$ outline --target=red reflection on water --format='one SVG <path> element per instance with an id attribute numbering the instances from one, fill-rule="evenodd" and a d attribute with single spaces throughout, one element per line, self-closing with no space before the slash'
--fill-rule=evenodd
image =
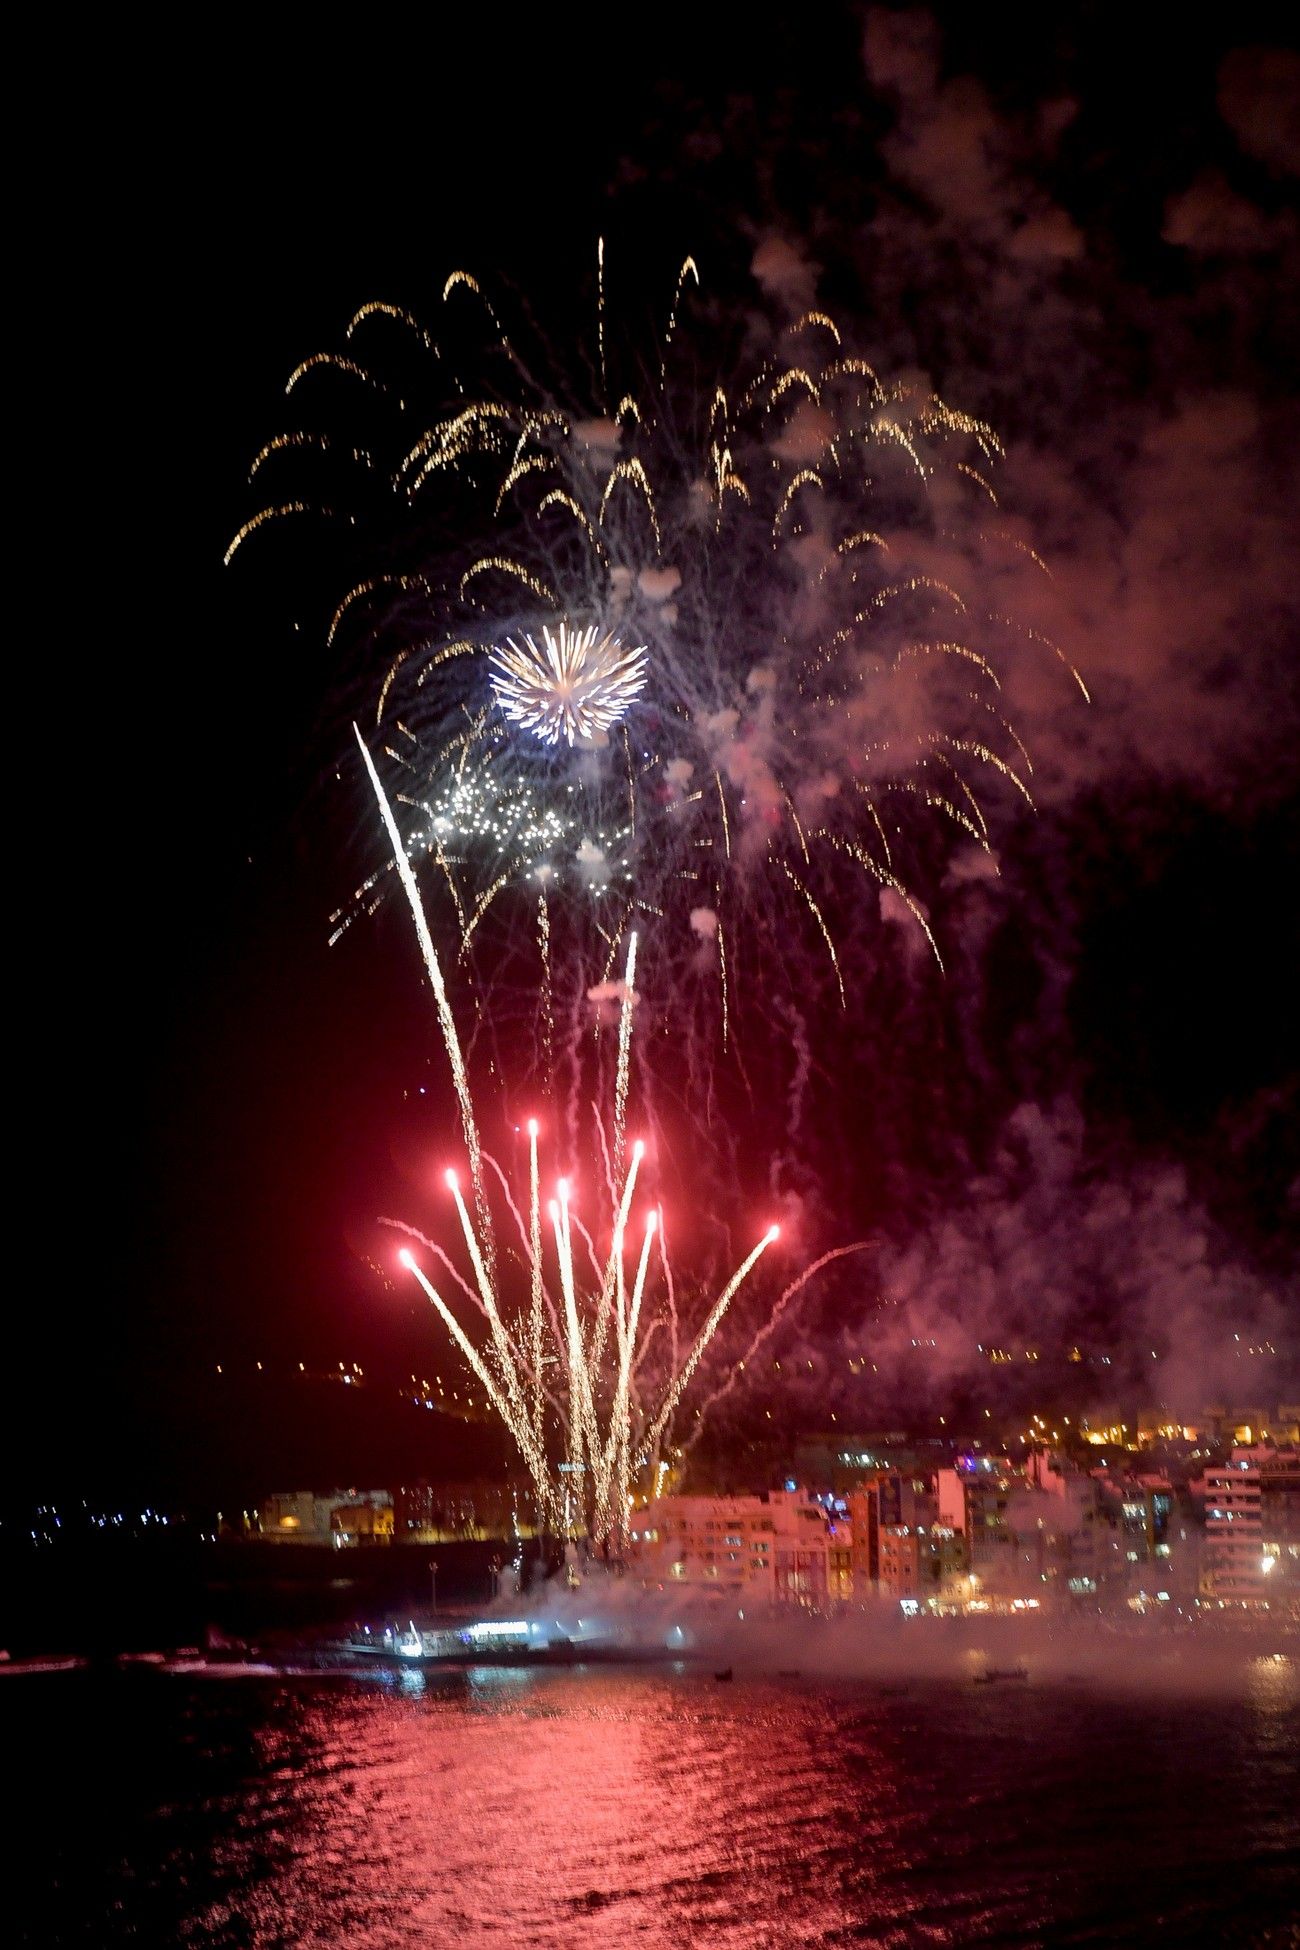
<path id="1" fill-rule="evenodd" d="M 281 1930 L 302 1946 L 381 1950 L 408 1944 L 535 1945 L 575 1950 L 628 1944 L 670 1950 L 701 1941 L 724 1947 L 820 1944 L 863 1915 L 873 1834 L 890 1833 L 889 1862 L 896 1875 L 903 1838 L 890 1756 L 875 1747 L 846 1774 L 830 1710 L 787 1686 L 742 1686 L 724 1693 L 696 1675 L 528 1672 L 483 1668 L 452 1680 L 401 1674 L 391 1690 L 322 1699 L 305 1707 L 312 1760 L 294 1785 L 291 1825 L 280 1833 L 290 1855 L 244 1913 L 263 1941 Z M 818 1873 L 818 1859 L 843 1863 L 847 1840 L 863 1867 L 850 1890 L 840 1872 Z"/>

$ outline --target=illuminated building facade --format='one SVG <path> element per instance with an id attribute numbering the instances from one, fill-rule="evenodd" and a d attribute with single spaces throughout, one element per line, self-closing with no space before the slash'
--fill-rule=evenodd
<path id="1" fill-rule="evenodd" d="M 1127 1570 L 1127 1560 L 1113 1520 L 1107 1523 L 1100 1479 L 1073 1466 L 1045 1447 L 1032 1451 L 1019 1470 L 1004 1459 L 967 1456 L 937 1474 L 939 1523 L 957 1533 L 966 1544 L 969 1599 L 1025 1605 L 1094 1598 L 1102 1584 Z"/>
<path id="2" fill-rule="evenodd" d="M 1216 1441 L 1232 1443 L 1241 1448 L 1256 1446 L 1293 1446 L 1300 1442 L 1300 1403 L 1279 1403 L 1270 1407 L 1262 1403 L 1233 1405 L 1220 1403 L 1206 1407 L 1203 1418 L 1209 1435 Z"/>
<path id="3" fill-rule="evenodd" d="M 835 1602 L 848 1602 L 854 1596 L 852 1535 L 851 1526 L 846 1522 L 832 1525 L 828 1545 L 828 1597 Z"/>
<path id="4" fill-rule="evenodd" d="M 733 1497 L 673 1496 L 659 1499 L 635 1515 L 628 1556 L 630 1569 L 646 1584 L 688 1591 L 697 1596 L 735 1598 L 741 1601 L 820 1607 L 833 1595 L 852 1559 L 848 1525 L 837 1525 L 823 1506 L 796 1489 Z"/>
<path id="5" fill-rule="evenodd" d="M 1204 1472 L 1206 1550 L 1202 1588 L 1204 1597 L 1229 1603 L 1268 1604 L 1300 1600 L 1300 1449 L 1259 1445 L 1233 1448 L 1229 1460 Z"/>
<path id="6" fill-rule="evenodd" d="M 909 1472 L 888 1468 L 864 1477 L 844 1500 L 851 1532 L 852 1597 L 859 1603 L 878 1593 L 882 1583 L 882 1537 L 885 1529 L 934 1525 L 938 1520 L 938 1508 L 928 1481 Z"/>
<path id="7" fill-rule="evenodd" d="M 479 1479 L 456 1482 L 433 1483 L 423 1480 L 401 1485 L 394 1494 L 396 1542 L 429 1543 L 458 1540 L 506 1539 L 532 1530 L 529 1498 L 521 1499 L 530 1521 L 521 1524 L 517 1517 L 518 1493 L 515 1485 L 497 1480 Z"/>
<path id="8" fill-rule="evenodd" d="M 928 1524 L 884 1525 L 880 1537 L 880 1563 L 877 1590 L 880 1597 L 901 1603 L 953 1602 L 964 1596 L 967 1583 L 967 1560 L 963 1538 L 949 1526 L 934 1521 Z"/>
<path id="9" fill-rule="evenodd" d="M 850 1529 L 850 1559 L 852 1590 L 855 1600 L 860 1600 L 877 1586 L 880 1573 L 880 1500 L 874 1485 L 850 1492 L 845 1500 Z"/>
<path id="10" fill-rule="evenodd" d="M 647 1583 L 712 1595 L 751 1596 L 757 1601 L 773 1601 L 775 1594 L 775 1521 L 764 1496 L 733 1497 L 662 1497 L 634 1516 L 628 1556 L 630 1568 Z"/>
<path id="11" fill-rule="evenodd" d="M 392 1543 L 394 1531 L 393 1496 L 385 1490 L 361 1491 L 351 1489 L 324 1492 L 304 1491 L 274 1493 L 259 1504 L 254 1531 L 263 1541 L 294 1545 L 312 1545 L 339 1548 Z"/>
<path id="12" fill-rule="evenodd" d="M 964 1538 L 970 1577 L 999 1589 L 1013 1582 L 1013 1535 L 1006 1513 L 1016 1483 L 1008 1464 L 1000 1458 L 961 1456 L 953 1467 L 938 1470 L 936 1478 L 938 1521 Z"/>

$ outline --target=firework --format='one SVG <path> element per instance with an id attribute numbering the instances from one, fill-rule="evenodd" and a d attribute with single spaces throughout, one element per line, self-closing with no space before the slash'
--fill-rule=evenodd
<path id="1" fill-rule="evenodd" d="M 600 633 L 594 624 L 579 633 L 562 619 L 555 634 L 543 625 L 541 648 L 526 634 L 521 645 L 510 638 L 504 648 L 489 652 L 492 691 L 504 716 L 548 745 L 593 742 L 623 718 L 645 683 L 645 646 L 626 650 L 611 632 Z"/>
<path id="2" fill-rule="evenodd" d="M 512 1246 L 527 1271 L 528 1302 L 512 1308 L 488 1262 L 501 1267 L 507 1258 L 494 1230 L 481 1233 L 461 1194 L 455 1173 L 446 1174 L 473 1278 L 466 1278 L 446 1251 L 402 1220 L 383 1221 L 423 1244 L 486 1327 L 486 1342 L 478 1344 L 409 1245 L 398 1254 L 431 1303 L 527 1466 L 541 1523 L 552 1530 L 588 1534 L 599 1544 L 622 1544 L 635 1481 L 642 1478 L 653 1495 L 659 1480 L 658 1460 L 679 1405 L 729 1306 L 778 1233 L 769 1227 L 714 1297 L 678 1369 L 651 1374 L 645 1363 L 659 1313 L 655 1286 L 665 1287 L 667 1266 L 660 1213 L 653 1207 L 643 1215 L 636 1248 L 629 1247 L 629 1218 L 644 1148 L 635 1144 L 618 1195 L 610 1194 L 606 1228 L 577 1230 L 570 1181 L 560 1178 L 546 1207 L 550 1238 L 542 1227 L 536 1128 L 530 1130 L 528 1223 L 503 1178 L 506 1201 L 515 1224 Z"/>
<path id="3" fill-rule="evenodd" d="M 401 1220 L 384 1221 L 424 1244 L 486 1328 L 486 1340 L 478 1343 L 408 1245 L 398 1256 L 420 1285 L 528 1467 L 540 1522 L 553 1530 L 582 1531 L 600 1545 L 622 1546 L 635 1478 L 643 1473 L 654 1494 L 659 1484 L 658 1458 L 676 1411 L 735 1296 L 779 1232 L 771 1225 L 712 1299 L 679 1365 L 651 1380 L 645 1358 L 656 1327 L 655 1276 L 669 1297 L 672 1289 L 661 1211 L 652 1205 L 644 1214 L 639 1247 L 629 1251 L 629 1230 L 644 1144 L 625 1145 L 628 1067 L 635 997 L 636 935 L 630 934 L 624 971 L 612 1144 L 600 1143 L 612 1160 L 606 1226 L 580 1226 L 573 1216 L 574 1187 L 561 1177 L 547 1206 L 550 1246 L 542 1224 L 537 1122 L 529 1121 L 527 1222 L 505 1176 L 481 1148 L 473 1102 L 435 947 L 390 803 L 359 732 L 357 737 L 417 929 L 456 1091 L 471 1169 L 476 1212 L 470 1212 L 454 1170 L 446 1173 L 471 1274 L 468 1279 L 444 1249 Z M 496 1170 L 514 1232 L 508 1243 L 499 1237 L 496 1208 L 485 1193 L 484 1163 Z M 527 1299 L 512 1307 L 506 1288 L 510 1266 L 525 1268 Z M 548 1432 L 561 1440 L 563 1463 L 552 1470 Z"/>
<path id="4" fill-rule="evenodd" d="M 551 351 L 531 355 L 466 273 L 448 279 L 435 332 L 390 304 L 363 305 L 347 328 L 347 352 L 303 362 L 289 383 L 296 408 L 328 417 L 346 388 L 372 429 L 362 445 L 303 426 L 267 443 L 254 470 L 269 499 L 238 531 L 232 557 L 292 516 L 350 520 L 359 571 L 333 607 L 327 635 L 372 673 L 376 745 L 410 862 L 430 869 L 465 954 L 490 936 L 495 976 L 511 966 L 531 994 L 582 996 L 594 965 L 606 985 L 632 927 L 642 938 L 642 991 L 684 1025 L 706 1016 L 725 1040 L 759 986 L 845 998 L 844 957 L 886 913 L 910 922 L 941 957 L 921 894 L 953 846 L 993 850 L 995 798 L 1033 804 L 1031 756 L 1002 708 L 1002 673 L 1017 656 L 1057 656 L 1055 645 L 1004 616 L 997 589 L 1028 546 L 1002 525 L 993 477 L 1001 448 L 992 430 L 916 381 L 880 376 L 822 311 L 771 333 L 766 361 L 738 377 L 685 318 L 698 274 L 689 260 L 678 279 L 663 339 L 649 359 L 621 346 L 607 307 L 603 247 L 594 397 L 535 376 Z M 366 878 L 334 917 L 334 938 L 384 896 L 394 867 Z"/>

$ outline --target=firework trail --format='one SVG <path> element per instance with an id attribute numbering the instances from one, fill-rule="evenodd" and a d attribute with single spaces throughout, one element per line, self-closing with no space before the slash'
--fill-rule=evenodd
<path id="1" fill-rule="evenodd" d="M 584 1006 L 592 968 L 607 982 L 633 927 L 642 939 L 641 995 L 695 1050 L 699 1026 L 730 1040 L 778 984 L 845 1004 L 843 936 L 872 926 L 884 893 L 941 953 L 916 886 L 929 883 L 949 843 L 991 851 L 992 795 L 1032 802 L 1029 755 L 1002 707 L 1002 674 L 1016 657 L 1062 654 L 990 605 L 986 567 L 1024 545 L 989 525 L 997 436 L 916 380 L 883 378 L 818 310 L 773 334 L 765 363 L 736 376 L 707 315 L 692 315 L 699 273 L 689 259 L 679 275 L 662 341 L 644 357 L 615 330 L 603 243 L 598 256 L 598 351 L 586 393 L 544 344 L 528 350 L 466 272 L 447 279 L 433 332 L 402 307 L 371 301 L 349 321 L 345 350 L 303 361 L 285 389 L 304 422 L 266 443 L 252 472 L 269 497 L 230 543 L 232 560 L 284 524 L 317 517 L 343 539 L 356 572 L 332 609 L 328 642 L 359 668 L 408 863 L 430 873 L 466 956 L 488 945 L 494 981 L 547 1001 L 529 1020 Z M 382 899 L 399 862 L 365 878 L 333 919 L 334 937 Z M 366 436 L 321 431 L 349 414 Z"/>
<path id="2" fill-rule="evenodd" d="M 408 1245 L 398 1255 L 429 1300 L 529 1469 L 540 1523 L 552 1530 L 579 1529 L 599 1545 L 624 1543 L 634 1476 L 647 1468 L 651 1494 L 658 1488 L 657 1459 L 673 1416 L 734 1297 L 779 1233 L 770 1226 L 714 1298 L 681 1363 L 647 1392 L 641 1367 L 656 1321 L 646 1302 L 656 1246 L 666 1293 L 672 1294 L 663 1234 L 656 1207 L 647 1209 L 631 1280 L 628 1276 L 628 1227 L 645 1146 L 626 1144 L 627 1075 L 635 999 L 636 934 L 629 934 L 624 974 L 612 1150 L 614 1177 L 605 1179 L 609 1200 L 608 1244 L 597 1247 L 597 1227 L 580 1233 L 586 1254 L 574 1253 L 573 1185 L 562 1177 L 548 1206 L 554 1251 L 544 1245 L 537 1122 L 528 1123 L 527 1225 L 502 1173 L 512 1237 L 507 1248 L 483 1182 L 483 1154 L 458 1037 L 423 905 L 388 798 L 358 730 L 358 741 L 412 911 L 455 1087 L 475 1188 L 477 1214 L 471 1215 L 454 1169 L 445 1174 L 473 1279 L 464 1279 L 442 1247 L 431 1248 L 486 1324 L 486 1344 L 477 1343 Z M 548 1458 L 548 1411 L 563 1442 L 563 1466 L 553 1471 Z M 521 1261 L 526 1274 L 527 1300 L 512 1306 L 507 1287 Z M 411 1237 L 419 1237 L 402 1221 L 386 1220 Z"/>
<path id="3" fill-rule="evenodd" d="M 723 1286 L 695 1334 L 682 1367 L 648 1385 L 643 1364 L 655 1319 L 656 1254 L 663 1239 L 654 1207 L 645 1213 L 638 1250 L 629 1254 L 627 1221 L 643 1151 L 634 1144 L 616 1211 L 609 1214 L 608 1245 L 587 1265 L 575 1248 L 570 1183 L 560 1179 L 549 1208 L 554 1243 L 548 1252 L 541 1231 L 519 1232 L 508 1255 L 499 1239 L 490 1255 L 495 1267 L 521 1260 L 527 1272 L 528 1303 L 512 1309 L 502 1283 L 486 1272 L 490 1249 L 449 1173 L 447 1180 L 458 1214 L 481 1314 L 488 1327 L 487 1343 L 478 1345 L 409 1245 L 397 1255 L 431 1303 L 528 1468 L 540 1522 L 551 1531 L 585 1533 L 599 1545 L 623 1543 L 634 1484 L 639 1477 L 653 1496 L 660 1480 L 656 1464 L 675 1411 L 733 1299 L 778 1233 L 770 1227 Z M 411 1227 L 392 1219 L 382 1222 L 413 1236 Z M 559 1444 L 559 1467 L 549 1460 Z"/>

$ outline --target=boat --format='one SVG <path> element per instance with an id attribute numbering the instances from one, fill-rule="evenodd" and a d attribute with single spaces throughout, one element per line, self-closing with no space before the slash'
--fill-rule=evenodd
<path id="1" fill-rule="evenodd" d="M 990 1668 L 975 1676 L 975 1683 L 983 1685 L 1005 1682 L 1025 1681 L 1028 1677 L 1028 1670 L 1024 1665 L 1005 1668 Z"/>
<path id="2" fill-rule="evenodd" d="M 729 1682 L 733 1680 L 734 1674 L 733 1668 L 729 1666 L 730 1667 L 714 1672 L 714 1680 L 720 1683 Z"/>
<path id="3" fill-rule="evenodd" d="M 508 1667 L 569 1667 L 591 1664 L 647 1664 L 682 1661 L 682 1650 L 593 1632 L 571 1637 L 556 1622 L 486 1619 L 455 1628 L 423 1629 L 410 1620 L 406 1626 L 358 1627 L 345 1638 L 332 1642 L 331 1650 L 349 1660 L 358 1658 L 391 1666 L 457 1669 L 485 1666 Z M 731 1678 L 730 1670 L 718 1677 Z"/>
<path id="4" fill-rule="evenodd" d="M 370 1659 L 402 1664 L 467 1661 L 469 1651 L 463 1633 L 453 1630 L 421 1630 L 411 1621 L 406 1628 L 387 1626 L 377 1632 L 365 1625 L 336 1644 L 336 1650 Z"/>
<path id="5" fill-rule="evenodd" d="M 257 1678 L 278 1677 L 280 1669 L 272 1664 L 240 1658 L 217 1658 L 202 1655 L 195 1657 L 181 1657 L 165 1660 L 158 1670 L 168 1675 L 192 1678 Z"/>
<path id="6" fill-rule="evenodd" d="M 89 1663 L 83 1656 L 38 1656 L 14 1659 L 6 1652 L 0 1655 L 0 1675 L 13 1676 L 32 1676 L 82 1669 Z"/>
<path id="7" fill-rule="evenodd" d="M 487 1620 L 456 1629 L 419 1629 L 412 1620 L 405 1628 L 386 1627 L 378 1632 L 363 1626 L 335 1647 L 345 1653 L 402 1665 L 437 1665 L 441 1666 L 570 1664 L 602 1650 L 597 1644 L 581 1648 L 569 1638 L 554 1632 L 544 1637 L 525 1622 Z"/>

